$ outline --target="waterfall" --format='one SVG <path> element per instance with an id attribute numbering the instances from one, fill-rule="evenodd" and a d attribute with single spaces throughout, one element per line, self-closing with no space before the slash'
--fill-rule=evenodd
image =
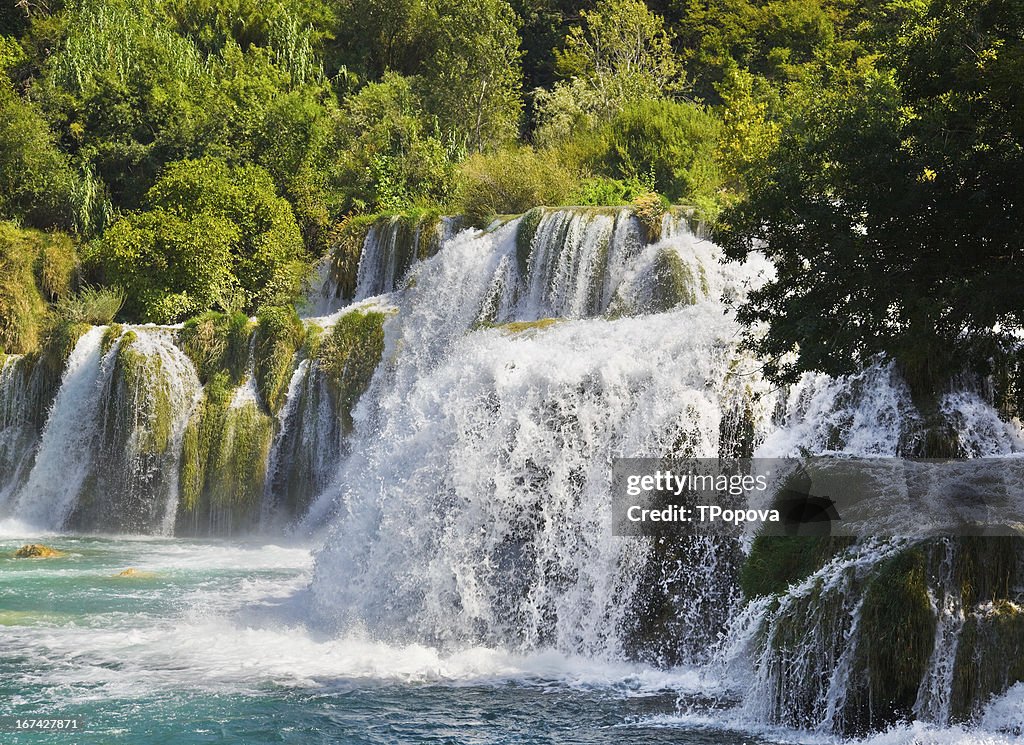
<path id="1" fill-rule="evenodd" d="M 85 332 L 78 340 L 70 356 L 34 458 L 34 465 L 16 498 L 13 513 L 26 523 L 49 529 L 62 529 L 70 520 L 81 529 L 103 529 L 111 531 L 170 533 L 177 500 L 177 466 L 183 432 L 199 388 L 192 365 L 173 344 L 167 331 L 139 327 L 110 335 L 107 327 L 94 327 Z"/>
<path id="2" fill-rule="evenodd" d="M 3 358 L 0 370 L 0 471 L 4 476 L 0 489 L 0 513 L 4 510 L 27 478 L 41 431 L 40 415 L 37 397 L 33 395 L 33 384 L 36 379 L 25 355 L 9 355 Z"/>
<path id="3" fill-rule="evenodd" d="M 101 389 L 112 368 L 112 353 L 103 354 L 101 347 L 104 327 L 97 327 L 89 330 L 79 339 L 68 360 L 58 393 L 48 418 L 33 468 L 26 483 L 19 492 L 14 513 L 28 523 L 51 529 L 61 529 L 88 474 L 97 431 Z"/>
<path id="4" fill-rule="evenodd" d="M 311 622 L 321 630 L 360 631 L 388 643 L 426 643 L 447 651 L 474 645 L 693 667 L 724 680 L 740 719 L 843 734 L 865 732 L 909 716 L 942 724 L 981 714 L 981 704 L 1021 677 L 1012 666 L 1023 590 L 1010 569 L 1024 562 L 1014 542 L 889 539 L 821 542 L 804 570 L 759 595 L 743 585 L 742 569 L 766 547 L 754 539 L 625 538 L 612 534 L 610 465 L 616 457 L 904 457 L 923 453 L 939 419 L 950 450 L 966 457 L 1007 457 L 1024 452 L 1020 423 L 1006 422 L 979 392 L 965 388 L 940 396 L 929 413 L 920 412 L 895 366 L 881 361 L 843 379 L 810 373 L 783 390 L 760 377 L 762 363 L 743 350 L 733 308 L 773 274 L 763 256 L 731 263 L 682 216 L 665 216 L 657 237 L 627 209 L 537 209 L 484 230 L 455 230 L 453 221 L 406 217 L 367 218 L 325 263 L 300 320 L 291 310 L 264 325 L 241 314 L 207 314 L 180 327 L 118 326 L 87 329 L 65 359 L 48 354 L 3 357 L 0 375 L 0 513 L 43 529 L 193 535 L 296 531 L 322 539 L 309 595 Z"/>
<path id="5" fill-rule="evenodd" d="M 597 318 L 628 277 L 649 272 L 658 252 L 645 252 L 626 215 L 566 211 L 542 215 L 528 243 L 518 220 L 486 233 L 466 231 L 448 243 L 439 254 L 413 268 L 414 280 L 398 301 L 398 313 L 386 324 L 385 364 L 375 377 L 346 461 L 316 514 L 333 513 L 331 533 L 319 558 L 313 588 L 320 619 L 331 627 L 364 627 L 386 638 L 423 641 L 449 646 L 479 642 L 529 649 L 548 645 L 566 652 L 613 658 L 624 655 L 639 624 L 640 584 L 650 562 L 652 544 L 613 537 L 609 521 L 610 458 L 622 454 L 716 456 L 723 445 L 723 411 L 758 410 L 755 438 L 765 436 L 770 390 L 755 374 L 738 381 L 728 374 L 738 366 L 753 370 L 757 365 L 737 351 L 735 322 L 716 298 L 643 317 Z M 660 247 L 717 274 L 713 280 L 738 296 L 768 270 L 762 261 L 722 270 L 711 249 L 687 234 Z M 692 595 L 682 613 L 709 619 L 715 593 Z M 716 582 L 730 584 L 733 570 L 724 559 Z M 704 568 L 709 555 L 693 550 L 691 561 Z M 704 627 L 705 641 L 717 630 Z M 544 321 L 554 313 L 563 321 Z"/>

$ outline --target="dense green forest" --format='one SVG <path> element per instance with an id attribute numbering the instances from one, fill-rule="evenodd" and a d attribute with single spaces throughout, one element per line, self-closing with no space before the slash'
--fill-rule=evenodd
<path id="1" fill-rule="evenodd" d="M 1021 175 L 1024 171 L 1024 0 L 616 0 L 132 0 L 0 0 L 0 248 L 0 348 L 30 353 L 63 322 L 179 321 L 206 311 L 255 311 L 296 301 L 313 265 L 354 216 L 386 212 L 463 214 L 474 224 L 541 205 L 635 205 L 647 211 L 681 203 L 695 208 L 734 258 L 758 246 L 776 262 L 779 276 L 739 310 L 770 373 L 785 380 L 807 369 L 844 373 L 882 353 L 898 358 L 924 390 L 963 365 L 992 364 L 1023 325 Z"/>

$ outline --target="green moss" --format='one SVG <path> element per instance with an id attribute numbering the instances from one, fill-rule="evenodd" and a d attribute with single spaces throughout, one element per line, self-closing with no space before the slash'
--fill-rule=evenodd
<path id="1" fill-rule="evenodd" d="M 529 262 L 533 241 L 545 211 L 541 208 L 533 208 L 523 215 L 517 227 L 516 242 L 516 258 L 520 277 L 526 277 L 529 270 Z"/>
<path id="2" fill-rule="evenodd" d="M 1004 599 L 978 608 L 966 618 L 960 638 L 954 672 L 951 706 L 953 719 L 957 721 L 967 721 L 978 714 L 981 707 L 994 696 L 1003 694 L 1009 687 L 1024 680 L 1024 608 Z"/>
<path id="3" fill-rule="evenodd" d="M 184 436 L 180 472 L 177 532 L 195 535 L 215 534 L 227 535 L 251 529 L 258 521 L 266 477 L 266 465 L 273 434 L 273 419 L 250 402 L 237 406 L 231 406 L 235 390 L 226 372 L 221 372 L 214 375 L 205 389 L 203 401 L 187 426 Z"/>
<path id="4" fill-rule="evenodd" d="M 307 358 L 312 359 L 316 357 L 323 339 L 324 329 L 320 326 L 314 323 L 307 323 L 305 326 L 305 333 L 304 342 L 301 352 Z"/>
<path id="5" fill-rule="evenodd" d="M 259 312 L 256 332 L 254 373 L 257 390 L 264 404 L 270 412 L 276 413 L 284 403 L 296 353 L 302 347 L 305 337 L 305 329 L 294 307 L 266 307 Z"/>
<path id="6" fill-rule="evenodd" d="M 929 564 L 928 551 L 924 546 L 904 551 L 880 564 L 871 575 L 864 594 L 858 650 L 859 664 L 867 671 L 867 701 L 861 701 L 857 709 L 869 717 L 862 727 L 909 719 L 912 715 L 920 683 L 925 673 L 934 647 L 936 624 L 928 589 Z"/>
<path id="7" fill-rule="evenodd" d="M 371 311 L 352 311 L 341 316 L 332 328 L 325 332 L 318 341 L 315 359 L 326 377 L 339 414 L 342 418 L 345 431 L 350 431 L 352 426 L 351 413 L 352 407 L 367 388 L 383 354 L 384 344 L 383 324 L 387 317 L 385 312 Z"/>
<path id="8" fill-rule="evenodd" d="M 189 320 L 177 334 L 178 344 L 195 365 L 200 380 L 204 385 L 220 373 L 225 373 L 236 385 L 244 377 L 248 364 L 249 341 L 254 326 L 244 313 L 223 314 L 211 311 Z"/>
<path id="9" fill-rule="evenodd" d="M 698 284 L 706 291 L 707 284 L 706 275 L 701 278 L 696 277 L 692 269 L 673 249 L 666 247 L 658 251 L 653 264 L 654 284 L 651 301 L 651 310 L 655 312 L 663 312 L 680 305 L 694 305 L 697 301 L 696 288 Z"/>
<path id="10" fill-rule="evenodd" d="M 124 327 L 120 324 L 110 324 L 104 332 L 101 342 L 101 351 L 104 356 L 112 349 L 114 345 L 124 332 Z"/>
<path id="11" fill-rule="evenodd" d="M 798 536 L 769 536 L 761 535 L 754 539 L 750 552 L 740 571 L 740 587 L 747 598 L 784 593 L 790 586 L 803 580 L 819 569 L 837 554 L 852 545 L 852 539 L 837 537 Z"/>
<path id="12" fill-rule="evenodd" d="M 116 358 L 115 378 L 123 388 L 121 393 L 114 401 L 115 410 L 135 419 L 130 427 L 125 427 L 124 432 L 136 432 L 141 434 L 137 446 L 141 453 L 163 453 L 168 450 L 172 437 L 173 415 L 170 395 L 160 356 L 142 354 L 133 348 L 138 336 L 132 330 L 122 335 Z"/>
<path id="13" fill-rule="evenodd" d="M 349 217 L 336 228 L 331 238 L 332 246 L 330 257 L 330 277 L 339 289 L 340 297 L 351 298 L 355 293 L 359 263 L 366 237 L 378 218 L 375 214 Z"/>
<path id="14" fill-rule="evenodd" d="M 425 260 L 433 256 L 441 249 L 441 226 L 442 216 L 438 210 L 422 211 L 418 216 L 418 223 L 419 236 L 417 248 L 417 259 Z"/>
<path id="15" fill-rule="evenodd" d="M 551 327 L 565 320 L 561 318 L 545 318 L 533 321 L 523 321 L 500 324 L 482 323 L 479 327 L 497 329 L 509 334 L 518 334 L 530 331 L 543 330 Z"/>
<path id="16" fill-rule="evenodd" d="M 959 538 L 957 542 L 954 575 L 961 592 L 961 600 L 966 608 L 976 604 L 1011 598 L 1022 579 L 1021 564 L 1024 553 L 1024 539 L 1005 536 L 976 536 Z"/>

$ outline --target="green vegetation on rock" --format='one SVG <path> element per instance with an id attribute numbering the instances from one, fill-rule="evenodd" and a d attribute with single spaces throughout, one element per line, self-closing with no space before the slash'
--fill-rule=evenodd
<path id="1" fill-rule="evenodd" d="M 249 359 L 250 338 L 253 332 L 253 324 L 245 314 L 238 312 L 230 314 L 209 312 L 187 321 L 176 336 L 178 344 L 195 365 L 200 380 L 204 385 L 221 373 L 236 385 L 241 381 L 246 372 Z"/>
<path id="2" fill-rule="evenodd" d="M 338 415 L 342 418 L 344 430 L 349 432 L 352 427 L 351 411 L 360 396 L 365 392 L 382 357 L 384 349 L 384 323 L 388 316 L 386 312 L 354 310 L 343 314 L 332 327 L 323 333 L 317 340 L 315 354 L 316 363 L 326 376 Z"/>
<path id="3" fill-rule="evenodd" d="M 293 307 L 269 307 L 261 310 L 257 317 L 257 326 L 255 331 L 254 366 L 255 382 L 260 399 L 271 413 L 276 413 L 283 404 L 294 365 L 295 356 L 305 341 L 305 329 Z"/>
<path id="4" fill-rule="evenodd" d="M 273 432 L 273 419 L 259 408 L 254 401 L 235 402 L 235 390 L 225 372 L 218 372 L 207 384 L 202 402 L 186 428 L 181 462 L 180 491 L 176 531 L 188 535 L 228 535 L 249 530 L 257 523 L 266 477 L 266 465 Z"/>

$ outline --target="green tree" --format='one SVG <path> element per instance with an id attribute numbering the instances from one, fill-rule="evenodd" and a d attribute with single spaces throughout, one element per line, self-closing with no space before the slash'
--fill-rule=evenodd
<path id="1" fill-rule="evenodd" d="M 0 75 L 0 217 L 20 219 L 30 226 L 72 229 L 76 225 L 78 197 L 78 180 L 66 157 L 57 147 L 46 122 L 34 107 L 15 92 L 6 78 Z"/>
<path id="2" fill-rule="evenodd" d="M 340 120 L 339 159 L 334 177 L 348 195 L 347 207 L 380 211 L 398 211 L 416 203 L 445 203 L 450 196 L 454 181 L 454 164 L 436 129 L 429 128 L 422 100 L 409 78 L 389 72 L 379 83 L 370 83 L 346 100 Z"/>
<path id="3" fill-rule="evenodd" d="M 107 230 L 91 258 L 102 267 L 106 280 L 125 289 L 128 310 L 147 321 L 170 322 L 212 308 L 254 310 L 258 305 L 288 302 L 295 298 L 307 269 L 301 237 L 288 202 L 276 195 L 270 175 L 256 166 L 230 167 L 222 161 L 208 158 L 171 164 L 145 198 L 146 210 L 123 218 Z"/>
<path id="4" fill-rule="evenodd" d="M 564 77 L 582 79 L 597 93 L 599 103 L 604 107 L 613 108 L 632 100 L 653 99 L 678 91 L 682 83 L 679 62 L 672 50 L 670 37 L 664 27 L 663 19 L 649 10 L 641 0 L 599 0 L 594 10 L 581 12 L 582 24 L 571 28 L 562 49 L 556 51 L 557 70 Z"/>
<path id="5" fill-rule="evenodd" d="M 434 0 L 437 18 L 433 52 L 428 56 L 423 75 L 423 90 L 428 106 L 449 138 L 476 152 L 506 144 L 517 137 L 522 108 L 521 91 L 522 80 L 518 32 L 519 19 L 505 0 Z"/>
<path id="6" fill-rule="evenodd" d="M 983 365 L 1008 334 L 1024 325 L 1019 293 L 1023 273 L 1018 251 L 1024 240 L 1024 213 L 1018 179 L 1024 164 L 1024 136 L 1020 116 L 1024 45 L 1020 36 L 1024 12 L 1020 3 L 998 0 L 981 3 L 942 0 L 933 4 L 923 22 L 907 26 L 886 60 L 893 70 L 819 79 L 789 102 L 794 113 L 771 154 L 754 162 L 744 175 L 750 197 L 728 212 L 718 235 L 734 257 L 760 247 L 776 262 L 777 277 L 752 295 L 739 314 L 747 324 L 768 323 L 765 334 L 751 333 L 751 345 L 771 360 L 770 371 L 787 380 L 808 369 L 845 374 L 881 354 L 900 361 L 915 391 L 927 397 L 967 365 Z"/>

